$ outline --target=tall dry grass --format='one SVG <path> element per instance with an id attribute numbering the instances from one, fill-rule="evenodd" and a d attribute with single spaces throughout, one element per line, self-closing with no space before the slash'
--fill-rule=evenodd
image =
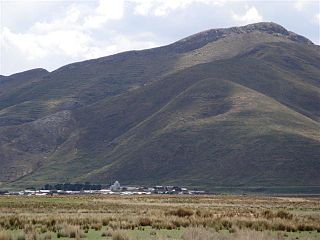
<path id="1" fill-rule="evenodd" d="M 213 234 L 222 230 L 235 234 L 239 234 L 248 230 L 252 232 L 271 231 L 284 231 L 288 232 L 305 231 L 320 231 L 320 198 L 296 199 L 253 197 L 225 196 L 141 196 L 60 196 L 58 197 L 0 197 L 0 226 L 2 238 L 6 240 L 6 231 L 23 231 L 26 236 L 36 236 L 49 239 L 49 233 L 53 233 L 57 236 L 76 237 L 82 238 L 89 230 L 100 231 L 106 228 L 115 231 L 139 229 L 146 227 L 156 229 L 187 229 L 196 231 L 210 229 L 211 231 L 202 234 Z"/>

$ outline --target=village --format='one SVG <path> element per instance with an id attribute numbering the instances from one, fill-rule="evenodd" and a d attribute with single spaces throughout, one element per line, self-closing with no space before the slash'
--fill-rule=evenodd
<path id="1" fill-rule="evenodd" d="M 29 196 L 42 196 L 65 195 L 90 195 L 94 194 L 107 195 L 140 195 L 163 194 L 190 195 L 195 195 L 206 194 L 205 191 L 194 190 L 190 190 L 185 187 L 173 186 L 155 186 L 151 187 L 133 186 L 121 186 L 119 182 L 120 181 L 116 181 L 108 187 L 104 187 L 100 185 L 80 184 L 60 184 L 52 186 L 47 184 L 42 188 L 40 189 L 31 188 L 20 191 L 0 191 L 0 195 L 13 195 L 20 196 L 18 195 Z"/>

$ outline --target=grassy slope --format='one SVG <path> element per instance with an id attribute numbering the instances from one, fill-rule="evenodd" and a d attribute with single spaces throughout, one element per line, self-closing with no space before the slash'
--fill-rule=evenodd
<path id="1" fill-rule="evenodd" d="M 197 186 L 205 184 L 210 185 L 268 185 L 272 184 L 289 185 L 319 185 L 319 178 L 317 172 L 319 168 L 319 123 L 295 112 L 276 101 L 251 90 L 230 82 L 217 79 L 205 79 L 169 102 L 166 106 L 133 129 L 133 133 L 126 134 L 112 153 L 105 156 L 112 164 L 93 172 L 90 180 L 99 177 L 106 181 L 111 177 L 127 182 L 134 180 L 142 183 L 147 182 L 190 183 Z M 256 74 L 252 76 L 247 70 L 246 79 L 254 78 Z M 259 79 L 262 83 L 269 80 L 269 76 Z M 244 62 L 243 67 L 248 66 L 248 62 Z M 233 71 L 239 70 L 233 67 Z"/>
<path id="2" fill-rule="evenodd" d="M 22 73 L 6 77 L 1 81 L 0 108 L 0 163 L 3 167 L 0 171 L 0 182 L 17 179 L 37 169 L 58 149 L 61 143 L 68 144 L 64 132 L 68 132 L 70 140 L 76 135 L 77 131 L 74 127 L 72 119 L 64 122 L 57 126 L 52 130 L 57 132 L 50 143 L 44 142 L 45 147 L 41 147 L 44 138 L 49 138 L 53 136 L 46 131 L 37 131 L 35 122 L 40 119 L 50 118 L 52 122 L 62 122 L 56 116 L 103 99 L 107 101 L 110 97 L 138 88 L 152 79 L 151 76 L 160 76 L 171 68 L 171 62 L 174 57 L 169 54 L 161 54 L 155 55 L 147 51 L 140 52 L 129 52 L 94 60 L 68 65 L 49 74 L 45 72 L 41 77 L 39 73 L 35 76 L 28 73 Z M 146 60 L 150 65 L 145 67 Z M 159 62 L 167 63 L 160 66 Z M 66 155 L 72 155 L 72 150 Z M 69 130 L 75 130 L 72 134 Z"/>
<path id="3" fill-rule="evenodd" d="M 45 182 L 81 181 L 106 182 L 116 179 L 126 183 L 177 183 L 209 188 L 221 185 L 319 185 L 320 181 L 317 175 L 319 150 L 319 86 L 320 66 L 319 47 L 310 45 L 290 43 L 287 37 L 261 32 L 252 32 L 244 34 L 232 34 L 191 50 L 184 40 L 158 49 L 124 53 L 104 58 L 69 65 L 36 80 L 28 81 L 18 89 L 9 84 L 5 90 L 11 94 L 0 94 L 1 102 L 0 118 L 4 126 L 0 128 L 0 162 L 6 166 L 3 171 L 14 170 L 4 180 L 26 175 L 14 183 L 21 186 L 37 184 L 41 185 Z M 43 128 L 37 132 L 39 122 L 34 120 L 48 116 L 51 121 L 41 120 Z M 56 112 L 66 112 L 69 117 L 57 117 Z M 57 123 L 52 128 L 50 122 Z M 178 53 L 173 50 L 180 49 Z"/>
<path id="4" fill-rule="evenodd" d="M 280 62 L 274 48 L 289 49 L 295 46 L 276 44 L 268 46 L 269 51 L 262 51 L 267 55 L 273 54 L 273 59 L 279 62 L 274 66 L 269 58 L 260 57 L 258 62 L 256 54 L 246 55 L 230 59 L 197 66 L 172 75 L 163 80 L 109 100 L 103 101 L 79 110 L 75 115 L 81 130 L 77 144 L 72 147 L 74 151 L 72 156 L 63 154 L 70 153 L 70 149 L 56 153 L 48 164 L 39 171 L 23 179 L 24 184 L 30 178 L 32 183 L 47 181 L 92 181 L 107 182 L 117 179 L 125 183 L 154 184 L 159 183 L 184 184 L 208 188 L 221 185 L 226 186 L 319 185 L 320 181 L 318 174 L 320 149 L 319 125 L 317 104 L 310 108 L 308 98 L 294 98 L 290 96 L 313 96 L 313 102 L 319 101 L 319 89 L 315 80 L 307 76 L 311 73 L 306 70 L 296 73 L 293 68 L 288 75 L 286 66 Z M 309 109 L 308 113 L 313 119 L 296 111 L 300 109 Z M 307 49 L 296 46 L 296 55 L 302 54 Z"/>

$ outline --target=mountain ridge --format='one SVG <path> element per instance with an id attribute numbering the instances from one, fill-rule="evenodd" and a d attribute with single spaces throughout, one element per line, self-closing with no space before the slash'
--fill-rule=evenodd
<path id="1" fill-rule="evenodd" d="M 0 173 L 0 185 L 12 187 L 39 186 L 45 183 L 68 182 L 93 182 L 106 183 L 117 179 L 126 184 L 180 184 L 209 190 L 217 186 L 320 186 L 320 180 L 315 169 L 319 169 L 320 143 L 320 108 L 320 54 L 319 47 L 303 37 L 295 34 L 274 23 L 259 23 L 237 28 L 210 30 L 196 34 L 166 46 L 147 50 L 133 51 L 67 65 L 49 73 L 39 69 L 39 76 L 32 78 L 25 77 L 24 84 L 13 85 L 20 79 L 13 77 L 12 85 L 8 84 L 0 94 L 0 162 L 3 167 Z M 299 180 L 291 174 L 299 175 Z"/>
<path id="2" fill-rule="evenodd" d="M 173 43 L 166 45 L 149 49 L 135 50 L 131 50 L 113 54 L 106 56 L 100 57 L 95 59 L 91 59 L 67 64 L 52 71 L 53 72 L 69 66 L 74 64 L 78 64 L 97 60 L 97 61 L 108 58 L 112 58 L 119 55 L 132 54 L 139 54 L 140 52 L 149 51 L 151 52 L 158 49 L 168 48 L 175 47 L 181 43 L 183 43 L 193 39 L 201 38 L 205 37 L 206 43 L 217 40 L 225 34 L 238 33 L 236 34 L 247 33 L 254 31 L 260 31 L 270 33 L 276 33 L 288 36 L 290 40 L 301 43 L 307 43 L 305 44 L 316 45 L 312 41 L 300 35 L 293 32 L 287 30 L 279 24 L 272 22 L 260 22 L 258 23 L 254 23 L 239 27 L 220 28 L 216 28 L 210 29 L 200 32 L 179 40 Z M 39 70 L 43 70 L 47 71 L 46 69 L 40 68 L 35 68 L 35 69 L 23 71 L 6 76 L 0 76 L 3 77 L 7 77 L 12 76 L 19 73 L 23 73 L 29 71 Z M 215 34 L 219 36 L 215 38 Z M 210 37 L 206 37 L 207 34 Z"/>

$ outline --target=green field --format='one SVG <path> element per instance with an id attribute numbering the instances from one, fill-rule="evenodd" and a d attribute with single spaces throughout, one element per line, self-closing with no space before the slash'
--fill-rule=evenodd
<path id="1" fill-rule="evenodd" d="M 114 240 L 141 239 L 180 239 L 184 240 L 233 239 L 320 239 L 320 198 L 312 197 L 266 197 L 244 196 L 224 196 L 219 196 L 54 196 L 50 197 L 30 196 L 0 196 L 0 240 L 47 239 L 110 239 Z"/>

